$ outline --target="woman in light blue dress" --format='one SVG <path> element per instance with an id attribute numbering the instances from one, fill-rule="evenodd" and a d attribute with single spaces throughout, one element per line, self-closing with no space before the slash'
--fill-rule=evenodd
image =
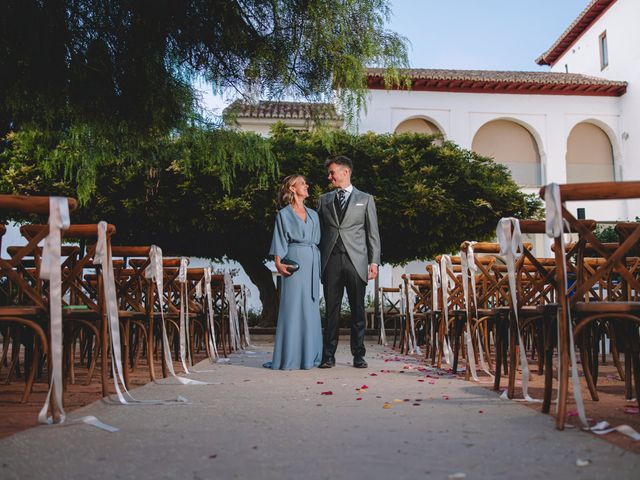
<path id="1" fill-rule="evenodd" d="M 269 254 L 274 258 L 276 267 L 282 278 L 275 343 L 272 361 L 265 364 L 267 368 L 287 370 L 302 369 L 309 369 L 319 365 L 322 354 L 322 335 L 319 305 L 320 289 L 320 255 L 318 247 L 320 240 L 320 225 L 317 213 L 303 204 L 308 195 L 308 186 L 303 175 L 292 175 L 284 178 L 279 198 L 280 204 L 285 206 L 277 213 L 272 242 Z M 299 265 L 299 270 L 292 272 L 282 259 L 292 260 Z"/>

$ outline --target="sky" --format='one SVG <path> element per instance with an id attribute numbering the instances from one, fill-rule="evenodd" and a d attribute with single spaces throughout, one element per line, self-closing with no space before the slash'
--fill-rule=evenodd
<path id="1" fill-rule="evenodd" d="M 534 60 L 548 49 L 590 2 L 586 0 L 391 0 L 392 17 L 388 28 L 405 36 L 411 43 L 409 51 L 410 63 L 413 68 L 434 68 L 538 71 L 548 69 L 537 65 Z"/>
<path id="2" fill-rule="evenodd" d="M 549 68 L 536 65 L 535 59 L 548 49 L 590 2 L 590 0 L 390 0 L 392 14 L 388 28 L 404 36 L 409 42 L 408 52 L 411 68 L 425 68 L 544 71 Z M 219 96 L 214 97 L 207 85 L 199 85 L 203 100 L 208 110 L 216 116 L 230 101 Z"/>

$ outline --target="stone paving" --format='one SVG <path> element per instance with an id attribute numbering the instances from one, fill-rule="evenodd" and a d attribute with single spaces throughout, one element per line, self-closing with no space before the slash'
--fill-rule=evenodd
<path id="1" fill-rule="evenodd" d="M 181 395 L 189 399 L 190 404 L 122 406 L 103 400 L 73 412 L 64 426 L 36 427 L 0 441 L 0 477 L 4 479 L 174 478 L 189 479 L 417 479 L 422 478 L 513 479 L 598 478 L 637 479 L 640 475 L 640 456 L 576 429 L 559 432 L 554 429 L 552 418 L 512 401 L 500 400 L 493 391 L 410 362 L 368 341 L 368 370 L 354 369 L 347 349 L 348 339 L 342 339 L 336 368 L 325 370 L 276 372 L 260 367 L 270 356 L 270 344 L 259 342 L 250 353 L 233 355 L 228 363 L 212 365 L 203 361 L 197 368 L 211 372 L 194 374 L 194 378 L 221 384 L 198 386 L 148 384 L 133 391 L 137 398 L 166 399 Z M 113 434 L 73 420 L 89 414 L 121 429 Z"/>

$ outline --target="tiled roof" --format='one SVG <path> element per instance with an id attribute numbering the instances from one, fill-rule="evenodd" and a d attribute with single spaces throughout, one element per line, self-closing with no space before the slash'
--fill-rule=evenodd
<path id="1" fill-rule="evenodd" d="M 545 53 L 536 59 L 536 63 L 540 65 L 551 65 L 556 62 L 559 57 L 566 52 L 573 43 L 577 39 L 617 0 L 592 0 L 589 4 Z"/>
<path id="2" fill-rule="evenodd" d="M 615 81 L 579 74 L 552 72 L 540 72 L 473 70 L 416 69 L 408 69 L 400 72 L 412 79 L 411 90 L 493 93 L 528 94 L 592 95 L 619 96 L 626 92 L 627 83 L 622 81 Z M 369 88 L 375 89 L 384 88 L 384 69 L 368 69 L 367 74 Z"/>
<path id="3" fill-rule="evenodd" d="M 259 101 L 257 104 L 236 100 L 224 111 L 229 111 L 234 113 L 241 118 L 289 119 L 304 120 L 342 120 L 342 117 L 337 113 L 334 105 L 329 103 L 288 102 L 286 101 Z"/>

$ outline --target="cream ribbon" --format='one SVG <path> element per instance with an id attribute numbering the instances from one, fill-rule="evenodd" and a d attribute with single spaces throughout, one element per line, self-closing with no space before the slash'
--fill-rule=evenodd
<path id="1" fill-rule="evenodd" d="M 209 343 L 210 359 L 212 362 L 218 360 L 219 356 L 216 345 L 214 313 L 213 310 L 213 302 L 211 285 L 212 277 L 211 267 L 209 266 L 204 269 L 205 298 L 207 309 L 207 313 L 209 332 Z"/>
<path id="2" fill-rule="evenodd" d="M 383 346 L 387 346 L 388 344 L 386 338 L 385 326 L 384 321 L 384 298 L 383 287 L 378 287 L 378 301 L 380 308 L 380 340 Z"/>
<path id="3" fill-rule="evenodd" d="M 191 364 L 189 338 L 190 325 L 189 324 L 188 294 L 187 275 L 187 268 L 190 260 L 186 257 L 181 257 L 178 277 L 178 281 L 180 285 L 180 330 L 179 334 L 180 346 L 180 356 L 182 365 L 185 373 L 190 374 L 187 364 Z"/>
<path id="4" fill-rule="evenodd" d="M 40 272 L 41 278 L 49 280 L 49 296 L 51 351 L 51 381 L 45 403 L 38 415 L 38 422 L 45 424 L 53 424 L 55 420 L 55 411 L 50 418 L 48 412 L 53 392 L 55 407 L 59 415 L 58 422 L 63 423 L 66 417 L 63 406 L 62 350 L 63 345 L 62 304 L 61 257 L 61 231 L 69 228 L 70 220 L 67 197 L 49 197 L 49 232 L 45 240 L 42 257 L 42 262 Z"/>
<path id="5" fill-rule="evenodd" d="M 413 282 L 409 279 L 407 279 L 407 290 L 406 290 L 408 301 L 408 316 L 410 323 L 409 348 L 409 353 L 412 354 L 422 355 L 422 352 L 419 346 L 417 345 L 415 329 L 415 320 L 414 311 L 415 307 L 413 286 L 414 286 Z"/>
<path id="6" fill-rule="evenodd" d="M 639 433 L 629 425 L 621 425 L 616 427 L 612 427 L 609 423 L 605 421 L 601 421 L 592 427 L 585 429 L 598 435 L 603 435 L 614 432 L 614 431 L 625 435 L 631 438 L 636 441 L 640 441 L 640 433 Z"/>
<path id="7" fill-rule="evenodd" d="M 467 251 L 460 250 L 462 272 L 462 276 L 464 296 L 467 319 L 467 331 L 465 335 L 468 351 L 472 351 L 473 344 L 470 340 L 472 336 L 470 330 L 469 322 L 470 317 L 469 298 L 469 289 L 468 285 L 470 280 L 476 321 L 479 319 L 477 304 L 477 292 L 476 277 L 478 269 L 475 259 L 474 246 L 477 242 L 473 241 L 468 243 Z M 483 343 L 480 335 L 479 326 L 476 329 L 476 337 L 481 368 L 492 380 L 494 377 L 485 360 L 483 350 Z M 470 364 L 471 371 L 473 377 L 475 366 L 475 354 Z M 478 381 L 475 377 L 474 380 Z"/>
<path id="8" fill-rule="evenodd" d="M 546 233 L 549 238 L 559 238 L 561 247 L 563 275 L 566 281 L 567 277 L 565 255 L 564 226 L 564 222 L 562 214 L 562 202 L 560 194 L 560 186 L 556 183 L 552 183 L 546 186 L 545 191 L 546 223 Z M 573 325 L 571 315 L 571 309 L 568 304 L 569 300 L 567 297 L 566 301 L 567 307 L 566 311 L 567 315 L 570 356 L 573 391 L 579 418 L 583 426 L 587 427 L 588 423 L 581 392 L 576 362 L 573 329 Z M 559 336 L 560 320 L 560 310 L 558 310 L 558 376 L 560 373 L 560 340 Z M 560 387 L 558 390 L 558 398 L 560 394 Z M 568 289 L 565 284 L 565 291 Z"/>
<path id="9" fill-rule="evenodd" d="M 475 382 L 480 382 L 476 371 L 475 352 L 473 345 L 470 327 L 471 319 L 471 313 L 469 303 L 469 276 L 473 277 L 473 286 L 475 287 L 475 276 L 477 269 L 472 245 L 477 242 L 470 242 L 467 251 L 461 250 L 460 252 L 462 273 L 461 278 L 463 285 L 463 290 L 466 314 L 466 323 L 465 321 L 466 330 L 464 333 L 465 341 L 467 348 L 467 356 L 472 378 Z M 475 288 L 473 292 L 475 305 L 477 300 Z M 470 252 L 470 257 L 469 259 L 466 252 Z M 476 320 L 477 318 L 477 307 L 476 309 Z"/>
<path id="10" fill-rule="evenodd" d="M 249 329 L 248 320 L 248 314 L 246 306 L 247 302 L 247 298 L 250 296 L 250 292 L 247 288 L 243 283 L 241 286 L 241 306 L 240 306 L 242 314 L 244 330 L 245 334 L 245 343 L 244 348 L 252 346 Z"/>
<path id="11" fill-rule="evenodd" d="M 522 371 L 522 388 L 524 400 L 531 402 L 539 402 L 540 400 L 533 399 L 528 392 L 528 385 L 530 373 L 526 356 L 526 353 L 522 336 L 518 313 L 518 308 L 515 263 L 516 259 L 522 255 L 524 248 L 522 241 L 519 220 L 511 217 L 501 219 L 498 223 L 496 233 L 500 247 L 500 255 L 505 257 L 507 266 L 509 284 L 509 288 L 512 304 L 512 310 L 515 318 L 520 354 L 519 360 Z"/>
<path id="12" fill-rule="evenodd" d="M 139 400 L 133 397 L 126 387 L 123 374 L 119 318 L 112 258 L 111 248 L 107 238 L 107 222 L 101 221 L 98 225 L 97 230 L 98 236 L 94 258 L 94 264 L 102 266 L 101 271 L 105 296 L 105 304 L 107 316 L 109 333 L 111 340 L 111 349 L 112 369 L 115 389 L 119 402 L 124 405 L 138 405 L 142 404 L 161 405 L 180 403 L 190 403 L 187 399 L 181 396 L 171 400 Z M 148 352 L 150 362 L 152 357 L 152 352 Z M 102 354 L 107 354 L 104 350 Z"/>
<path id="13" fill-rule="evenodd" d="M 445 332 L 443 344 L 443 355 L 446 363 L 452 366 L 453 364 L 453 354 L 447 337 L 448 325 L 449 288 L 455 288 L 455 281 L 449 275 L 447 270 L 448 268 L 453 272 L 453 265 L 450 255 L 442 255 L 440 265 L 440 271 L 443 302 L 442 309 L 443 312 Z"/>
<path id="14" fill-rule="evenodd" d="M 150 263 L 145 271 L 145 275 L 148 280 L 155 281 L 160 308 L 162 329 L 162 338 L 165 362 L 170 375 L 176 379 L 179 383 L 187 385 L 207 385 L 207 382 L 200 381 L 177 376 L 174 370 L 170 346 L 168 339 L 166 325 L 164 315 L 164 300 L 163 277 L 163 264 L 162 251 L 157 245 L 152 245 L 150 250 L 149 257 Z M 151 351 L 147 354 L 151 356 Z"/>
<path id="15" fill-rule="evenodd" d="M 438 299 L 439 289 L 441 285 L 440 270 L 436 261 L 430 262 L 432 268 L 431 273 L 432 295 L 432 320 L 430 323 L 430 337 L 432 340 L 432 345 L 436 345 L 437 349 L 438 342 L 433 342 L 435 313 L 437 309 L 438 305 Z"/>
<path id="16" fill-rule="evenodd" d="M 224 274 L 225 295 L 228 306 L 229 316 L 229 322 L 231 342 L 231 348 L 234 350 L 239 350 L 241 346 L 239 327 L 239 323 L 237 307 L 233 283 L 231 276 L 227 270 Z"/>

